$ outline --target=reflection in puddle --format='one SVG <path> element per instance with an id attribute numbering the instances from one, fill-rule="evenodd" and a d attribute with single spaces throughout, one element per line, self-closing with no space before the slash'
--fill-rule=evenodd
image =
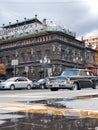
<path id="1" fill-rule="evenodd" d="M 6 122 L 1 125 L 0 126 L 0 130 L 95 130 L 95 126 L 96 128 L 98 125 L 98 119 L 82 118 L 77 118 L 66 116 L 58 115 L 60 116 L 55 115 L 43 114 L 25 113 L 17 113 L 18 115 L 20 114 L 25 116 L 22 118 L 18 118 L 13 120 L 11 119 L 6 120 Z"/>
<path id="2" fill-rule="evenodd" d="M 29 102 L 29 104 L 33 106 L 34 104 L 38 104 L 43 105 L 44 103 L 44 109 L 40 109 L 42 108 L 40 107 L 36 109 L 30 108 L 25 110 L 21 110 L 18 112 L 13 113 L 9 113 L 7 116 L 5 113 L 6 117 L 9 116 L 9 118 L 1 118 L 0 130 L 98 130 L 98 112 L 96 113 L 89 111 L 82 111 L 70 109 L 67 108 L 65 104 L 61 104 L 60 102 L 70 102 L 74 100 L 80 99 L 86 99 L 94 97 L 94 98 L 98 96 L 96 96 L 95 95 L 91 97 L 87 96 L 76 97 L 72 99 L 63 98 L 65 99 L 60 98 L 56 99 L 51 99 L 35 101 Z M 26 102 L 21 102 L 24 103 Z M 96 116 L 97 114 L 97 118 Z"/>

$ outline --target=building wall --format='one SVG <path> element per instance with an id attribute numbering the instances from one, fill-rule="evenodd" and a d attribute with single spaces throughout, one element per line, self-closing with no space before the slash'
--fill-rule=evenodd
<path id="1" fill-rule="evenodd" d="M 29 19 L 29 20 L 25 18 L 24 21 L 20 22 L 16 19 L 17 22 L 13 24 L 11 22 L 6 27 L 3 23 L 3 27 L 1 31 L 0 29 L 0 63 L 4 63 L 6 65 L 7 75 L 6 73 L 6 78 L 14 76 L 26 76 L 32 80 L 33 80 L 45 77 L 51 75 L 60 75 L 63 70 L 67 68 L 84 68 L 88 65 L 95 66 L 95 59 L 94 61 L 95 52 L 91 49 L 87 48 L 84 44 L 84 41 L 80 41 L 75 38 L 75 33 L 72 33 L 71 31 L 61 27 L 62 26 L 55 26 L 52 22 L 49 26 L 46 22 L 45 18 L 42 23 L 37 19 L 37 15 L 36 14 L 34 19 Z M 12 64 L 13 60 L 14 61 L 14 67 Z M 41 61 L 48 61 L 48 63 L 43 62 Z M 15 63 L 18 59 L 18 64 Z"/>
<path id="2" fill-rule="evenodd" d="M 86 47 L 88 47 L 90 44 L 92 47 L 92 49 L 96 49 L 96 46 L 98 46 L 98 36 L 91 36 L 85 39 L 82 40 L 85 42 Z"/>
<path id="3" fill-rule="evenodd" d="M 51 32 L 47 33 L 44 33 L 33 35 L 30 37 L 19 39 L 14 39 L 10 41 L 4 41 L 0 43 L 0 61 L 5 64 L 6 64 L 7 70 L 7 77 L 9 77 L 13 76 L 14 70 L 12 64 L 11 65 L 12 60 L 17 59 L 18 59 L 18 65 L 15 66 L 17 76 L 23 75 L 28 77 L 33 80 L 34 79 L 38 79 L 48 75 L 43 74 L 43 71 L 45 71 L 45 67 L 47 66 L 41 63 L 40 64 L 40 60 L 44 58 L 46 56 L 51 61 L 49 64 L 47 63 L 48 68 L 51 73 L 51 74 L 58 75 L 66 68 L 72 68 L 76 67 L 80 68 L 84 68 L 84 46 L 83 42 L 79 41 L 72 37 L 61 32 Z"/>

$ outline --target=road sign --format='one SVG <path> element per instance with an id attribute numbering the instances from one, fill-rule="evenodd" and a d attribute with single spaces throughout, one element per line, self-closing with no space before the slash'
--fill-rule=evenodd
<path id="1" fill-rule="evenodd" d="M 12 60 L 11 65 L 16 66 L 14 65 L 18 65 L 18 60 L 16 59 L 14 60 Z"/>

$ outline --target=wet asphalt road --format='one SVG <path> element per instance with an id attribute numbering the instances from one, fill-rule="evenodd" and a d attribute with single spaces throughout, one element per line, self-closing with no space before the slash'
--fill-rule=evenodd
<path id="1" fill-rule="evenodd" d="M 49 91 L 51 90 L 16 90 L 12 91 L 8 90 L 0 90 L 0 130 L 50 130 L 78 130 L 97 130 L 98 128 L 98 89 L 95 90 L 91 89 L 83 89 L 81 90 L 72 91 L 68 90 L 61 90 L 54 92 Z"/>

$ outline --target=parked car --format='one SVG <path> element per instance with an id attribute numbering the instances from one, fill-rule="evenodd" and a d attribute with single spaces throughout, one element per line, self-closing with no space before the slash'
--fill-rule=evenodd
<path id="1" fill-rule="evenodd" d="M 42 78 L 44 79 L 39 79 L 38 81 L 33 83 L 33 87 L 36 88 L 43 89 L 47 89 L 46 83 L 48 79 L 49 78 Z"/>
<path id="2" fill-rule="evenodd" d="M 9 89 L 13 90 L 17 88 L 24 88 L 31 89 L 33 86 L 33 82 L 27 78 L 25 77 L 14 77 L 10 78 L 6 80 L 3 82 L 1 82 L 0 88 L 3 89 Z"/>
<path id="3" fill-rule="evenodd" d="M 95 76 L 91 70 L 85 69 L 76 69 L 72 68 L 74 69 L 67 69 L 62 72 L 61 76 L 62 78 L 62 76 L 66 78 L 64 85 L 62 85 L 62 81 L 60 84 L 60 81 L 58 86 L 58 81 L 57 79 L 56 81 L 57 77 L 53 77 L 49 78 L 49 83 L 47 84 L 48 88 L 49 88 L 53 91 L 54 89 L 54 91 L 60 89 L 64 89 L 65 87 L 65 89 L 80 90 L 82 88 L 91 88 L 96 89 L 96 88 L 98 85 L 98 76 Z M 53 82 L 54 80 L 54 84 Z"/>
<path id="4" fill-rule="evenodd" d="M 47 86 L 47 87 L 51 89 L 51 91 L 56 91 L 61 88 L 72 89 L 74 88 L 73 81 L 71 81 L 67 78 L 63 76 L 53 76 L 55 77 L 51 77 L 48 79 Z"/>
<path id="5" fill-rule="evenodd" d="M 96 88 L 98 85 L 98 76 L 95 76 L 93 72 L 91 70 L 87 69 L 76 69 L 72 68 L 74 69 L 67 69 L 63 71 L 61 75 L 66 77 L 70 79 L 72 82 L 73 80 L 74 88 L 72 89 L 79 90 L 82 88 L 91 88 L 96 89 Z"/>
<path id="6" fill-rule="evenodd" d="M 5 81 L 4 80 L 0 80 L 0 85 L 1 87 L 1 82 Z"/>
<path id="7" fill-rule="evenodd" d="M 4 81 L 5 80 L 0 80 L 0 83 Z"/>

